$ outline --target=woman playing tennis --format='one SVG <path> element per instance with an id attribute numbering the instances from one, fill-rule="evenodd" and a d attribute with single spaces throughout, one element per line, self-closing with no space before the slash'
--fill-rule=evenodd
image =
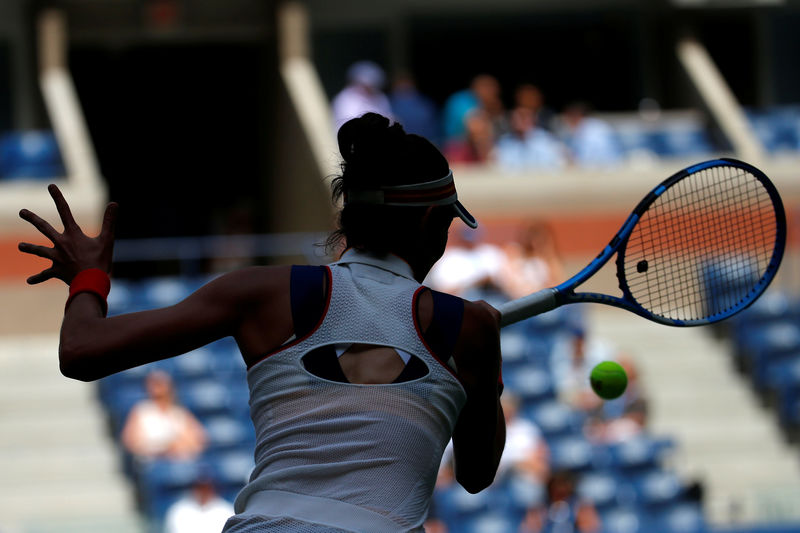
<path id="1" fill-rule="evenodd" d="M 485 302 L 470 302 L 426 288 L 420 284 L 444 250 L 449 226 L 455 216 L 474 228 L 478 224 L 459 202 L 447 161 L 431 143 L 374 113 L 344 123 L 338 134 L 343 172 L 333 181 L 333 196 L 344 200 L 337 229 L 328 245 L 343 244 L 346 250 L 337 262 L 324 266 L 276 266 L 247 268 L 220 276 L 172 307 L 106 317 L 116 204 L 107 206 L 100 235 L 91 239 L 80 230 L 57 186 L 49 187 L 65 229 L 62 233 L 28 210 L 19 213 L 53 243 L 53 248 L 21 242 L 19 250 L 51 260 L 53 266 L 27 279 L 31 285 L 56 277 L 71 286 L 60 335 L 59 361 L 63 375 L 87 382 L 136 366 L 182 354 L 226 336 L 234 336 L 248 368 L 251 414 L 256 429 L 255 470 L 235 501 L 236 514 L 225 524 L 225 533 L 290 531 L 305 533 L 338 531 L 383 532 L 422 531 L 444 447 L 453 438 L 457 480 L 470 492 L 480 491 L 492 483 L 504 445 L 505 429 L 500 402 L 499 314 Z"/>

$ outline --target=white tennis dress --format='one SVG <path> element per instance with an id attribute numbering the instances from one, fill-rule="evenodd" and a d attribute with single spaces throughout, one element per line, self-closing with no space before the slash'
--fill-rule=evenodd
<path id="1" fill-rule="evenodd" d="M 248 372 L 251 414 L 256 430 L 255 468 L 248 483 L 234 502 L 237 514 L 227 522 L 225 533 L 290 531 L 294 533 L 344 531 L 384 533 L 422 531 L 442 455 L 467 396 L 451 368 L 434 356 L 420 336 L 414 313 L 415 299 L 422 287 L 413 277 L 410 266 L 398 257 L 379 258 L 350 249 L 338 263 L 330 264 L 329 304 L 319 326 L 306 337 L 297 340 L 251 367 Z M 362 385 L 337 382 L 317 377 L 306 370 L 301 357 L 318 347 L 352 343 L 390 346 L 418 357 L 429 368 L 425 376 L 411 381 L 378 385 Z"/>

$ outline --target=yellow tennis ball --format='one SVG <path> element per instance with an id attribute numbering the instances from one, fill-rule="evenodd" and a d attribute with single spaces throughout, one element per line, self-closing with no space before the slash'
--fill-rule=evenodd
<path id="1" fill-rule="evenodd" d="M 627 386 L 628 380 L 627 375 L 623 367 L 617 363 L 612 361 L 604 361 L 595 366 L 591 372 L 590 379 L 591 387 L 598 396 L 604 399 L 609 400 L 617 398 L 623 394 Z"/>

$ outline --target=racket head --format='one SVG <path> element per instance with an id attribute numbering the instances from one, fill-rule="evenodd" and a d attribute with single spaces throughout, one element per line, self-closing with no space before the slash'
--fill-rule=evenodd
<path id="1" fill-rule="evenodd" d="M 679 326 L 703 325 L 723 320 L 748 307 L 764 292 L 776 274 L 785 250 L 786 224 L 784 207 L 776 188 L 763 172 L 749 164 L 733 159 L 717 159 L 698 164 L 678 172 L 664 181 L 642 200 L 633 212 L 636 222 L 623 238 L 617 251 L 617 275 L 624 300 L 633 305 L 635 312 L 660 323 Z"/>

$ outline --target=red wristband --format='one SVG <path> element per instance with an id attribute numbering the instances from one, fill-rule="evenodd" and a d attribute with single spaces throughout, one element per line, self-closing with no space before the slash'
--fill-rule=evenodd
<path id="1" fill-rule="evenodd" d="M 83 292 L 91 292 L 100 298 L 104 317 L 107 313 L 107 297 L 110 291 L 110 278 L 106 272 L 97 268 L 91 268 L 79 272 L 73 279 L 70 285 L 69 292 L 69 296 L 65 306 L 65 310 L 69 306 L 74 297 Z"/>

